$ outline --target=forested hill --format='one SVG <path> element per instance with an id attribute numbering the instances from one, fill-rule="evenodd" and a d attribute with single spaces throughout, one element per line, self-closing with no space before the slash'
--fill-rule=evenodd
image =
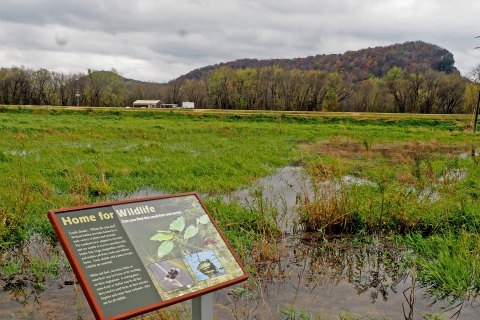
<path id="1" fill-rule="evenodd" d="M 330 72 L 338 72 L 342 74 L 344 79 L 353 82 L 366 80 L 370 74 L 379 77 L 383 77 L 392 67 L 399 67 L 405 70 L 414 64 L 424 70 L 431 69 L 448 73 L 455 71 L 453 54 L 447 50 L 435 45 L 419 41 L 414 41 L 382 47 L 369 48 L 356 51 L 348 51 L 343 54 L 336 54 L 309 56 L 305 58 L 283 59 L 268 59 L 264 60 L 250 59 L 242 59 L 234 61 L 196 69 L 178 78 L 178 80 L 198 80 L 206 77 L 210 71 L 220 67 L 225 66 L 235 70 L 240 69 L 276 66 L 286 70 L 296 69 L 303 70 L 324 70 Z"/>

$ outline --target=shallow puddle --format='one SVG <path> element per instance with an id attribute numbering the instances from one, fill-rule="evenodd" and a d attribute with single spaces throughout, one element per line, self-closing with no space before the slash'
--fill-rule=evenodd
<path id="1" fill-rule="evenodd" d="M 126 200 L 144 198 L 158 196 L 169 194 L 166 192 L 160 191 L 152 189 L 142 189 L 128 194 L 124 194 L 112 195 L 109 197 L 107 201 L 113 201 Z"/>
<path id="2" fill-rule="evenodd" d="M 287 166 L 281 169 L 272 175 L 259 180 L 256 187 L 239 190 L 225 197 L 224 201 L 237 201 L 247 206 L 254 205 L 253 201 L 262 200 L 266 201 L 274 207 L 279 212 L 279 220 L 277 224 L 286 232 L 290 234 L 294 233 L 296 228 L 295 219 L 296 221 L 297 200 L 300 194 L 310 191 L 310 181 L 307 176 L 303 174 L 300 167 Z"/>
<path id="3" fill-rule="evenodd" d="M 57 281 L 52 281 L 47 286 L 45 290 L 41 292 L 37 292 L 29 287 L 21 288 L 11 291 L 5 291 L 0 294 L 0 319 L 95 319 L 91 310 L 79 285 L 65 285 Z"/>

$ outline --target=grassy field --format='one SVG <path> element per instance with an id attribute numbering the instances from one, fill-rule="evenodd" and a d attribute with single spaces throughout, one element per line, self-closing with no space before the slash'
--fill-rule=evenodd
<path id="1" fill-rule="evenodd" d="M 380 235 L 406 246 L 413 251 L 411 264 L 418 268 L 419 281 L 428 287 L 434 297 L 455 301 L 474 298 L 480 290 L 480 283 L 477 278 L 480 261 L 478 251 L 480 223 L 479 158 L 471 156 L 472 150 L 478 150 L 480 138 L 470 132 L 471 117 L 467 115 L 439 115 L 243 112 L 200 110 L 67 109 L 63 108 L 43 109 L 16 107 L 0 107 L 0 237 L 0 246 L 5 258 L 0 269 L 3 277 L 30 268 L 15 253 L 35 237 L 55 241 L 55 236 L 46 217 L 47 210 L 70 206 L 102 202 L 143 190 L 155 190 L 171 193 L 196 191 L 205 196 L 208 208 L 253 274 L 255 270 L 249 264 L 252 253 L 267 247 L 280 232 L 275 223 L 275 213 L 262 207 L 247 208 L 235 203 L 224 203 L 220 196 L 244 187 L 286 165 L 301 165 L 311 178 L 314 192 L 301 195 L 297 222 L 305 232 L 314 232 L 322 235 L 345 234 L 359 236 Z M 39 264 L 36 279 L 40 286 L 46 274 L 56 275 L 55 258 Z M 260 253 L 255 257 L 268 259 L 269 253 Z"/>

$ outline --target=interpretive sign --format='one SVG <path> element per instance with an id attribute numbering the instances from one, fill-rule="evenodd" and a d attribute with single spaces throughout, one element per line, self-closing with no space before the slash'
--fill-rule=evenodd
<path id="1" fill-rule="evenodd" d="M 180 194 L 122 201 L 48 211 L 48 216 L 78 280 L 97 319 L 124 319 L 186 300 L 244 281 L 248 278 L 248 274 L 216 225 L 197 193 Z"/>

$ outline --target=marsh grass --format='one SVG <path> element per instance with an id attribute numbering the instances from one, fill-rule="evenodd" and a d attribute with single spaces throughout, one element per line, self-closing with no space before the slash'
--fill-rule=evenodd
<path id="1" fill-rule="evenodd" d="M 316 317 L 309 312 L 309 311 L 304 309 L 298 310 L 297 311 L 293 305 L 290 308 L 281 310 L 281 312 L 285 317 L 286 320 L 300 320 L 298 319 L 304 320 L 308 320 L 312 319 L 319 320 L 324 320 L 325 318 L 318 316 Z"/>
<path id="2" fill-rule="evenodd" d="M 475 159 L 456 157 L 480 142 L 480 138 L 463 132 L 467 121 L 460 116 L 364 115 L 355 118 L 346 114 L 314 114 L 247 112 L 241 114 L 230 111 L 214 112 L 160 112 L 148 110 L 89 109 L 83 110 L 0 107 L 0 240 L 0 247 L 3 252 L 22 252 L 20 256 L 2 262 L 1 273 L 10 275 L 21 265 L 20 272 L 27 272 L 30 263 L 34 268 L 33 277 L 44 282 L 47 274 L 55 275 L 62 262 L 45 257 L 43 262 L 34 262 L 24 250 L 36 235 L 53 242 L 57 240 L 46 217 L 47 210 L 114 200 L 120 194 L 133 194 L 140 190 L 157 190 L 167 193 L 194 191 L 209 197 L 205 204 L 252 275 L 268 276 L 278 262 L 283 246 L 280 241 L 282 213 L 262 195 L 262 189 L 253 190 L 253 200 L 246 206 L 222 201 L 221 195 L 249 186 L 255 181 L 290 163 L 302 163 L 313 180 L 314 192 L 301 195 L 300 217 L 303 228 L 321 234 L 350 233 L 363 235 L 418 232 L 425 236 L 441 234 L 461 228 L 472 234 L 479 231 L 478 188 L 480 173 Z"/>
<path id="3" fill-rule="evenodd" d="M 420 268 L 419 273 L 421 284 L 427 287 L 429 294 L 439 299 L 443 299 L 448 300 L 452 303 L 459 301 L 465 301 L 474 300 L 478 295 L 480 291 L 480 281 L 478 275 L 480 260 L 480 235 L 470 233 L 462 230 L 460 234 L 448 233 L 432 236 L 425 238 L 417 234 L 407 236 L 404 240 L 405 244 L 414 250 L 415 255 L 411 257 Z"/>
<path id="4" fill-rule="evenodd" d="M 293 305 L 291 308 L 281 310 L 281 313 L 285 316 L 284 320 L 328 320 L 329 318 L 324 317 L 320 315 L 314 315 L 306 309 L 296 310 Z M 387 320 L 390 318 L 383 316 L 380 318 L 373 318 L 369 316 L 359 316 L 354 314 L 356 313 L 346 310 L 338 314 L 338 320 L 369 320 L 380 319 Z"/>
<path id="5" fill-rule="evenodd" d="M 235 288 L 229 291 L 226 295 L 228 303 L 224 304 L 224 303 L 217 305 L 219 309 L 221 316 L 213 317 L 220 319 L 228 315 L 228 318 L 233 319 L 271 319 L 278 318 L 276 310 L 271 309 L 266 302 L 268 299 L 268 291 L 261 283 L 261 281 L 255 278 L 251 278 L 240 287 Z"/>
<path id="6" fill-rule="evenodd" d="M 350 197 L 347 186 L 339 179 L 343 173 L 342 167 L 335 171 L 335 167 L 331 164 L 324 163 L 320 161 L 312 164 L 308 169 L 310 176 L 313 177 L 312 181 L 313 197 L 306 192 L 301 199 L 300 216 L 300 221 L 303 223 L 305 231 L 322 231 L 328 233 L 334 233 L 349 230 L 352 219 L 350 210 L 352 197 Z"/>
<path id="7" fill-rule="evenodd" d="M 172 320 L 191 319 L 191 314 L 190 309 L 183 305 L 175 305 L 175 306 L 163 309 L 158 310 L 150 313 L 135 317 L 132 319 L 143 320 Z"/>
<path id="8" fill-rule="evenodd" d="M 0 125 L 1 136 L 0 145 L 2 155 L 0 165 L 2 172 L 9 173 L 0 177 L 0 218 L 3 223 L 0 227 L 1 244 L 18 243 L 27 240 L 33 226 L 49 236 L 45 212 L 53 208 L 99 202 L 116 193 L 129 193 L 148 188 L 172 193 L 190 191 L 211 194 L 230 192 L 242 186 L 247 186 L 256 178 L 268 174 L 278 167 L 287 164 L 293 157 L 291 150 L 296 141 L 288 141 L 288 136 L 277 135 L 279 125 L 273 122 L 267 126 L 247 123 L 232 124 L 217 120 L 179 119 L 174 115 L 161 115 L 167 119 L 158 119 L 156 114 L 147 114 L 146 118 L 120 114 L 115 120 L 102 114 L 95 116 L 89 110 L 72 115 L 44 114 L 9 114 Z"/>
<path id="9" fill-rule="evenodd" d="M 210 200 L 206 200 L 206 205 L 227 237 L 234 250 L 245 263 L 250 274 L 257 276 L 268 277 L 269 268 L 264 266 L 272 265 L 280 260 L 283 254 L 284 247 L 277 241 L 282 235 L 281 229 L 285 214 L 279 211 L 277 204 L 275 200 L 265 198 L 263 192 L 263 187 L 259 186 L 255 186 L 250 189 L 249 201 L 242 205 L 237 202 L 224 202 L 218 197 Z"/>
<path id="10" fill-rule="evenodd" d="M 332 232 L 394 232 L 402 234 L 415 231 L 427 234 L 443 231 L 452 228 L 464 227 L 473 232 L 478 231 L 480 216 L 475 209 L 479 205 L 477 193 L 475 189 L 480 172 L 479 168 L 472 159 L 462 159 L 455 155 L 450 155 L 440 152 L 431 152 L 415 151 L 402 163 L 379 154 L 371 158 L 342 158 L 326 155 L 312 159 L 306 169 L 313 181 L 312 194 L 305 193 L 300 211 L 300 215 L 306 230 L 316 231 L 322 229 Z"/>
<path id="11" fill-rule="evenodd" d="M 8 252 L 3 255 L 3 259 L 0 265 L 0 286 L 10 290 L 16 290 L 31 289 L 35 291 L 42 291 L 46 283 L 57 278 L 62 274 L 70 274 L 71 270 L 65 257 L 43 240 L 38 240 L 32 239 L 28 244 L 22 248 L 18 247 L 13 248 Z"/>
<path id="12" fill-rule="evenodd" d="M 478 234 L 480 230 L 480 205 L 477 188 L 480 171 L 476 159 L 471 157 L 459 157 L 459 153 L 468 150 L 452 146 L 445 147 L 436 141 L 429 143 L 414 143 L 403 145 L 403 152 L 393 150 L 398 144 L 389 145 L 384 143 L 381 148 L 362 151 L 350 148 L 350 142 L 342 139 L 312 147 L 317 153 L 318 157 L 313 157 L 305 168 L 312 180 L 313 187 L 310 193 L 305 192 L 299 210 L 299 217 L 305 230 L 329 234 L 392 235 L 403 236 L 402 242 L 413 251 L 412 266 L 418 267 L 418 280 L 431 296 L 450 303 L 460 311 L 463 303 L 475 300 L 480 292 L 480 288 L 477 280 L 480 269 L 478 248 L 480 244 Z"/>

